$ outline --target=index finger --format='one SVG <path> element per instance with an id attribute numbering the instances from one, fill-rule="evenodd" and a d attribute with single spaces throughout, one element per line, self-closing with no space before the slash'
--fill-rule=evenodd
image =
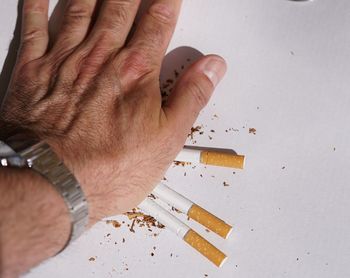
<path id="1" fill-rule="evenodd" d="M 33 60 L 37 59 L 43 56 L 46 52 L 49 39 L 48 30 L 48 12 L 49 0 L 24 0 L 23 7 L 23 15 L 21 38 L 21 48 L 19 54 L 21 64 L 22 63 L 26 63 Z"/>

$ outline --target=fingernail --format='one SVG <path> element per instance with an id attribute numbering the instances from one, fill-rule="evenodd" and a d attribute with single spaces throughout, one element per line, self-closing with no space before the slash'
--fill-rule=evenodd
<path id="1" fill-rule="evenodd" d="M 217 57 L 212 57 L 214 58 L 210 58 L 204 65 L 203 68 L 203 72 L 210 80 L 214 86 L 215 87 L 221 80 L 225 74 L 226 70 L 226 65 L 225 61 L 221 58 Z"/>

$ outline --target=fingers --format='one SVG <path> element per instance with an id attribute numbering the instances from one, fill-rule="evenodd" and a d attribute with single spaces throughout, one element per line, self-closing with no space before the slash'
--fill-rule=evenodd
<path id="1" fill-rule="evenodd" d="M 124 88 L 128 88 L 131 87 L 141 79 L 150 78 L 159 78 L 160 66 L 164 57 L 164 54 L 174 31 L 181 4 L 181 0 L 154 0 L 141 19 L 133 36 L 117 58 L 115 63 L 115 67 L 118 71 L 121 83 Z M 154 90 L 154 97 L 159 96 L 159 90 Z"/>
<path id="2" fill-rule="evenodd" d="M 58 51 L 65 52 L 69 50 L 74 48 L 82 42 L 86 36 L 91 22 L 92 15 L 94 11 L 96 4 L 97 0 L 68 0 L 64 11 L 63 18 L 61 25 L 56 38 L 55 37 L 53 44 L 54 44 L 52 52 Z"/>
<path id="3" fill-rule="evenodd" d="M 190 67 L 179 80 L 174 90 L 165 106 L 163 108 L 165 114 L 168 121 L 167 124 L 171 126 L 172 129 L 177 130 L 179 135 L 187 135 L 189 131 L 196 119 L 199 113 L 205 106 L 209 100 L 215 88 L 226 72 L 226 63 L 221 57 L 214 55 L 210 55 L 202 58 Z"/>
<path id="4" fill-rule="evenodd" d="M 91 34 L 91 40 L 95 43 L 100 42 L 105 44 L 107 49 L 108 48 L 115 51 L 123 47 L 126 39 L 136 15 L 138 8 L 140 4 L 140 0 L 105 0 L 102 4 L 94 27 Z"/>
<path id="5" fill-rule="evenodd" d="M 50 52 L 52 60 L 57 61 L 64 61 L 64 65 L 60 67 L 60 74 L 65 81 L 70 80 L 71 82 L 78 78 L 81 86 L 87 83 L 90 79 L 101 71 L 101 66 L 107 62 L 112 56 L 112 54 L 117 53 L 119 48 L 123 47 L 127 36 L 137 12 L 141 0 L 82 0 L 69 0 L 73 3 L 74 2 L 80 11 L 85 7 L 86 12 L 81 14 L 86 14 L 84 23 L 75 20 L 70 17 L 73 22 L 75 21 L 77 28 L 84 28 L 85 33 L 82 36 L 78 36 L 79 31 L 75 32 L 69 36 L 76 43 L 82 40 L 82 43 L 77 47 L 73 53 L 62 48 L 58 42 L 56 47 Z M 67 30 L 71 29 L 67 21 Z M 74 47 L 71 42 L 66 41 L 68 44 Z M 91 19 L 91 8 L 93 14 Z M 88 34 L 86 38 L 86 31 Z"/>
<path id="6" fill-rule="evenodd" d="M 49 0 L 24 0 L 23 7 L 23 16 L 21 38 L 21 43 L 19 55 L 19 62 L 24 64 L 31 61 L 39 58 L 43 56 L 46 52 L 49 39 L 48 32 L 48 10 Z"/>
<path id="7" fill-rule="evenodd" d="M 128 45 L 132 49 L 138 49 L 146 53 L 150 53 L 156 65 L 160 65 L 163 59 L 163 57 L 170 41 L 175 28 L 182 1 L 178 0 L 155 0 L 141 19 L 134 35 Z"/>

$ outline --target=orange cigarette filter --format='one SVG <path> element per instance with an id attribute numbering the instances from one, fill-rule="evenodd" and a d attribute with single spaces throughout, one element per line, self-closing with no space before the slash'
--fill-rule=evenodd
<path id="1" fill-rule="evenodd" d="M 241 155 L 226 153 L 214 151 L 202 151 L 200 157 L 200 162 L 207 165 L 213 165 L 218 166 L 235 168 L 239 169 L 243 169 L 244 168 L 245 156 Z"/>
<path id="2" fill-rule="evenodd" d="M 185 242 L 186 242 L 194 248 L 217 266 L 221 267 L 227 258 L 227 256 L 213 245 L 197 233 L 191 229 L 190 229 L 183 238 Z"/>
<path id="3" fill-rule="evenodd" d="M 220 236 L 226 239 L 229 235 L 232 230 L 232 226 L 226 223 L 222 220 L 204 209 L 201 207 L 195 204 L 193 204 L 191 208 L 189 210 L 187 214 L 189 217 L 206 227 Z"/>

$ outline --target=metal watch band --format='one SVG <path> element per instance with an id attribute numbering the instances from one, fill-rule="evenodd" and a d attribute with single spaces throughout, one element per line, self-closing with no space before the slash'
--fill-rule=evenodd
<path id="1" fill-rule="evenodd" d="M 15 148 L 18 155 L 26 161 L 27 166 L 40 174 L 47 179 L 62 196 L 69 210 L 71 221 L 71 231 L 69 239 L 64 247 L 60 251 L 64 250 L 66 246 L 81 235 L 84 231 L 88 223 L 88 205 L 84 194 L 79 183 L 74 176 L 52 150 L 49 145 L 44 142 L 40 142 L 28 145 L 23 148 L 23 146 Z"/>

